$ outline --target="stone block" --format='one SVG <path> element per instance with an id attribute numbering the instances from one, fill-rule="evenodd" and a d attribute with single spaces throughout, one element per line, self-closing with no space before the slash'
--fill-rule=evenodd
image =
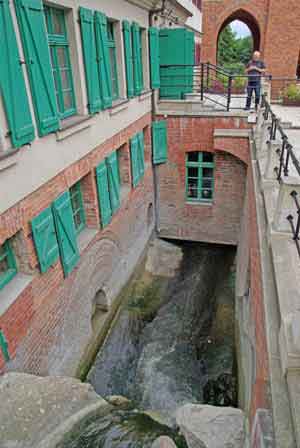
<path id="1" fill-rule="evenodd" d="M 276 168 L 278 168 L 279 164 L 279 159 L 281 147 L 281 142 L 276 140 L 272 140 L 274 141 L 268 141 L 267 144 L 267 161 L 264 174 L 264 179 L 267 180 L 275 180 L 277 179 L 277 175 Z"/>
<path id="2" fill-rule="evenodd" d="M 295 191 L 300 198 L 300 178 L 289 177 L 287 178 L 283 178 L 281 181 L 278 199 L 276 208 L 274 216 L 274 221 L 273 226 L 274 230 L 278 232 L 282 232 L 291 233 L 291 226 L 287 218 L 290 215 L 294 216 L 294 221 L 296 226 L 297 210 L 296 205 L 293 196 L 290 194 Z"/>
<path id="3" fill-rule="evenodd" d="M 176 417 L 176 421 L 185 437 L 189 448 L 243 448 L 245 442 L 244 415 L 242 411 L 238 409 L 225 407 L 217 407 L 206 405 L 187 404 L 177 410 Z"/>

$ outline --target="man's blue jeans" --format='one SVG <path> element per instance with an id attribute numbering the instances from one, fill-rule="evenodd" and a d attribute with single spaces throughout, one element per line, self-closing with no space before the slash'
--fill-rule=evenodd
<path id="1" fill-rule="evenodd" d="M 261 85 L 259 84 L 251 84 L 253 85 L 248 85 L 247 90 L 247 95 L 246 108 L 249 108 L 250 110 L 251 105 L 251 101 L 253 93 L 254 91 L 255 93 L 255 104 L 256 108 L 258 106 L 260 101 L 260 97 Z"/>

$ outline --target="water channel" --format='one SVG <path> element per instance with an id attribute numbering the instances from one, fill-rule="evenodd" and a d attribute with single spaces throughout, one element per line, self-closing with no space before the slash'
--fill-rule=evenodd
<path id="1" fill-rule="evenodd" d="M 159 435 L 167 435 L 174 440 L 177 447 L 187 448 L 186 442 L 176 426 L 175 415 L 176 409 L 187 403 L 205 403 L 221 406 L 236 406 L 236 381 L 234 327 L 234 268 L 235 250 L 229 247 L 187 243 L 175 243 L 160 242 L 148 253 L 148 258 L 128 287 L 120 309 L 108 335 L 96 358 L 87 378 L 98 394 L 115 405 L 109 414 L 91 418 L 80 431 L 75 432 L 60 446 L 66 448 L 149 448 Z"/>

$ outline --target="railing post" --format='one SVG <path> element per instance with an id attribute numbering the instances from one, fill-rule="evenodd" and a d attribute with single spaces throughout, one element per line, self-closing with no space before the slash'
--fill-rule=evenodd
<path id="1" fill-rule="evenodd" d="M 283 177 L 281 180 L 279 194 L 277 201 L 277 205 L 275 210 L 273 224 L 273 229 L 278 232 L 291 233 L 291 227 L 290 220 L 287 219 L 295 209 L 295 202 L 294 198 L 296 193 L 299 198 L 300 190 L 300 179 L 296 178 L 288 178 Z M 296 231 L 296 224 L 295 229 Z"/>
<path id="2" fill-rule="evenodd" d="M 206 72 L 207 78 L 206 82 L 207 92 L 209 89 L 209 84 L 210 68 L 210 64 L 211 63 L 207 62 L 207 74 Z"/>
<path id="3" fill-rule="evenodd" d="M 204 63 L 201 63 L 201 101 L 203 101 L 204 97 Z"/>
<path id="4" fill-rule="evenodd" d="M 227 111 L 230 111 L 231 98 L 232 84 L 232 75 L 230 75 L 228 81 L 228 85 L 227 102 Z"/>

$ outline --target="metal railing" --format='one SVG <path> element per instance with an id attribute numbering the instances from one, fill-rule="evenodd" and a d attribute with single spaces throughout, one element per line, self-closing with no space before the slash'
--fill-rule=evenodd
<path id="1" fill-rule="evenodd" d="M 279 158 L 279 167 L 275 167 L 275 171 L 277 175 L 277 179 L 280 184 L 283 178 L 288 176 L 292 165 L 300 180 L 300 162 L 296 156 L 292 145 L 289 141 L 288 138 L 281 125 L 280 120 L 273 112 L 270 105 L 266 99 L 266 95 L 263 95 L 261 105 L 264 110 L 263 115 L 265 120 L 270 120 L 270 125 L 268 128 L 270 139 L 270 141 L 274 141 L 280 138 L 281 146 L 277 151 Z M 298 198 L 298 194 L 294 189 L 291 193 L 291 197 L 293 198 L 296 208 L 296 217 L 291 213 L 286 217 L 290 224 L 293 237 L 294 242 L 295 241 L 298 253 L 300 257 L 300 204 Z"/>
<path id="2" fill-rule="evenodd" d="M 249 76 L 230 73 L 222 68 L 208 62 L 197 65 L 160 65 L 160 78 L 161 82 L 160 95 L 160 99 L 186 99 L 199 96 L 200 102 L 212 103 L 227 111 L 244 108 L 246 105 L 247 91 L 247 87 Z"/>

